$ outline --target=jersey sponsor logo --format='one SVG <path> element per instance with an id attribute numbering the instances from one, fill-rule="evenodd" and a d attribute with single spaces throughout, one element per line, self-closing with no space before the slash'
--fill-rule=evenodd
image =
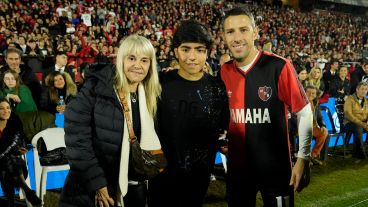
<path id="1" fill-rule="evenodd" d="M 258 95 L 260 99 L 264 101 L 268 101 L 269 99 L 272 95 L 272 88 L 270 87 L 265 86 L 263 87 L 259 87 L 258 91 Z"/>
<path id="2" fill-rule="evenodd" d="M 270 115 L 269 112 L 268 108 L 251 108 L 253 109 L 248 108 L 244 109 L 245 108 L 239 108 L 233 109 L 232 107 L 231 112 L 231 117 L 233 121 L 233 123 L 241 123 L 258 124 L 271 123 Z"/>

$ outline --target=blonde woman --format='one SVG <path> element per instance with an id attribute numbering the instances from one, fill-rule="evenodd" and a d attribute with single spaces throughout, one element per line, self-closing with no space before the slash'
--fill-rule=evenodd
<path id="1" fill-rule="evenodd" d="M 141 36 L 133 35 L 126 38 L 119 47 L 116 65 L 93 65 L 85 73 L 86 81 L 83 87 L 75 99 L 70 102 L 65 111 L 65 137 L 70 168 L 70 172 L 66 181 L 61 197 L 60 206 L 76 206 L 80 207 L 87 206 L 99 206 L 107 207 L 111 206 L 142 207 L 146 206 L 146 181 L 130 170 L 129 156 L 130 152 L 126 122 L 118 96 L 125 95 L 130 109 L 134 131 L 143 149 L 148 150 L 162 149 L 154 127 L 154 119 L 157 109 L 157 100 L 161 92 L 161 87 L 158 79 L 156 58 L 154 49 L 149 40 Z"/>
<path id="2" fill-rule="evenodd" d="M 308 75 L 308 80 L 307 78 L 306 86 L 310 86 L 309 85 L 316 87 L 319 91 L 318 97 L 321 97 L 324 92 L 325 88 L 324 84 L 322 80 L 322 69 L 318 68 L 319 67 L 315 67 L 311 69 Z"/>
<path id="3" fill-rule="evenodd" d="M 53 114 L 58 113 L 56 112 L 62 113 L 64 112 L 66 103 L 67 105 L 72 98 L 76 96 L 77 91 L 77 87 L 68 73 L 64 72 L 55 71 L 46 76 L 45 83 L 48 88 L 45 89 L 41 98 L 41 108 Z M 65 105 L 60 105 L 58 103 L 60 98 L 63 98 Z"/>

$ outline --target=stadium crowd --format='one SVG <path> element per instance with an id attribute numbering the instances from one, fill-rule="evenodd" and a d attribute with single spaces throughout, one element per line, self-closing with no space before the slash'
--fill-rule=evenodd
<path id="1" fill-rule="evenodd" d="M 196 0 L 184 1 L 125 1 L 121 0 L 105 2 L 96 0 L 76 1 L 1 1 L 0 6 L 0 62 L 3 72 L 12 67 L 11 59 L 6 55 L 9 48 L 16 48 L 20 50 L 18 64 L 21 69 L 19 86 L 23 84 L 31 90 L 34 101 L 39 109 L 56 112 L 50 109 L 50 103 L 54 109 L 59 95 L 52 95 L 52 101 L 48 100 L 47 92 L 54 81 L 45 82 L 47 75 L 56 70 L 55 65 L 68 72 L 75 84 L 80 85 L 83 81 L 83 71 L 89 64 L 115 62 L 117 50 L 120 43 L 126 36 L 135 33 L 147 37 L 155 47 L 157 55 L 159 69 L 175 66 L 176 62 L 171 48 L 172 36 L 181 20 L 194 18 L 207 25 L 214 40 L 214 45 L 208 55 L 207 64 L 215 76 L 220 68 L 220 59 L 230 54 L 224 42 L 221 26 L 221 19 L 225 10 L 234 6 L 235 2 L 221 1 L 214 3 L 204 3 Z M 303 86 L 312 85 L 318 87 L 318 95 L 320 103 L 328 102 L 328 97 L 337 97 L 336 107 L 342 124 L 344 97 L 354 92 L 357 85 L 361 80 L 368 81 L 368 66 L 364 66 L 364 50 L 367 50 L 368 40 L 367 22 L 362 17 L 349 14 L 318 10 L 311 12 L 299 12 L 287 7 L 282 8 L 266 4 L 246 4 L 254 14 L 259 30 L 258 48 L 275 53 L 292 61 L 300 78 Z M 341 67 L 346 69 L 346 75 L 337 79 Z M 10 92 L 4 83 L 2 89 L 4 95 Z M 63 90 L 62 94 L 64 98 L 70 95 Z M 34 111 L 34 105 L 29 108 L 23 111 Z M 42 89 L 37 83 L 36 78 L 41 81 Z M 11 99 L 16 100 L 12 94 Z"/>
<path id="2" fill-rule="evenodd" d="M 62 50 L 66 52 L 68 57 L 68 64 L 78 68 L 84 63 L 88 63 L 113 61 L 120 41 L 129 34 L 137 33 L 150 39 L 156 48 L 159 61 L 161 67 L 167 67 L 173 58 L 173 54 L 170 47 L 172 35 L 181 19 L 194 18 L 208 25 L 215 42 L 213 50 L 209 55 L 211 66 L 217 71 L 220 56 L 227 52 L 221 32 L 221 17 L 226 9 L 233 6 L 227 1 L 216 4 L 202 4 L 198 1 L 193 0 L 187 1 L 111 1 L 107 4 L 102 1 L 38 1 L 34 2 L 26 1 L 2 1 L 0 13 L 0 53 L 4 53 L 8 47 L 16 47 L 22 50 L 25 57 L 24 62 L 30 66 L 34 72 L 39 72 L 53 64 L 53 57 L 56 51 Z M 368 35 L 364 28 L 367 24 L 363 18 L 345 14 L 322 11 L 301 13 L 289 8 L 280 8 L 269 5 L 260 5 L 254 4 L 247 5 L 256 16 L 256 22 L 259 27 L 259 47 L 298 62 L 302 62 L 308 70 L 316 64 L 323 70 L 328 68 L 331 59 L 337 59 L 341 62 L 351 62 L 355 63 L 362 59 L 362 52 L 367 41 Z M 356 69 L 353 63 L 351 70 Z"/>

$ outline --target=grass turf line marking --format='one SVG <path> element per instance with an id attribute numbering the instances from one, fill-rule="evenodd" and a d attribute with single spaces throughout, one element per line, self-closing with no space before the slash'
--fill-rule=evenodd
<path id="1" fill-rule="evenodd" d="M 365 188 L 357 191 L 347 192 L 343 194 L 337 196 L 329 197 L 325 199 L 321 200 L 318 201 L 318 206 L 322 207 L 323 206 L 331 206 L 331 203 L 335 203 L 339 201 L 342 201 L 350 199 L 357 195 L 367 195 L 368 191 L 368 188 Z M 304 206 L 315 206 L 315 203 L 313 202 L 309 202 L 304 204 L 306 205 Z M 349 207 L 351 207 L 350 205 Z"/>
<path id="2" fill-rule="evenodd" d="M 350 206 L 347 207 L 353 207 L 365 202 L 368 201 L 368 199 L 364 199 L 366 200 L 363 200 L 357 203 Z"/>

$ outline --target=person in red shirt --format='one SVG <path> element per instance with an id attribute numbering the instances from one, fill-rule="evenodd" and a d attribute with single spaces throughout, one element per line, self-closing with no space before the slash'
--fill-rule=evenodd
<path id="1" fill-rule="evenodd" d="M 294 206 L 293 195 L 293 190 L 301 190 L 299 184 L 304 168 L 310 156 L 310 146 L 312 134 L 312 113 L 310 105 L 305 93 L 297 79 L 295 71 L 289 60 L 270 53 L 261 51 L 256 49 L 254 42 L 258 37 L 258 31 L 252 14 L 242 8 L 234 8 L 226 13 L 223 23 L 225 41 L 232 54 L 234 60 L 226 63 L 222 66 L 220 75 L 225 84 L 228 96 L 231 116 L 227 136 L 229 140 L 228 149 L 228 157 L 227 192 L 229 207 L 255 206 L 257 191 L 261 192 L 263 200 L 265 206 Z M 292 166 L 289 143 L 287 121 L 288 106 L 298 116 L 299 150 L 296 163 Z"/>

